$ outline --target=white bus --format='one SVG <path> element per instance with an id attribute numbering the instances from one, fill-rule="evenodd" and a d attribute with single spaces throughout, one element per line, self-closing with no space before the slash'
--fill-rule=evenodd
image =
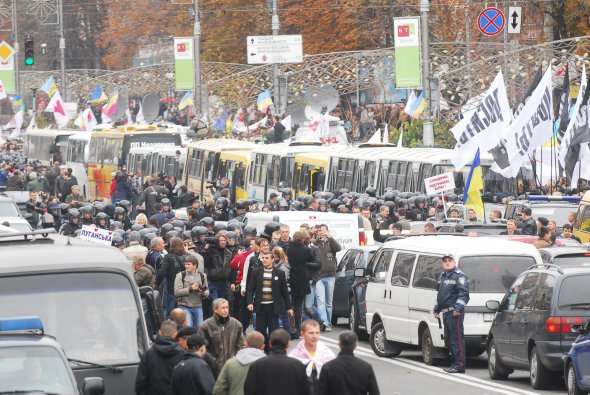
<path id="1" fill-rule="evenodd" d="M 72 169 L 72 173 L 76 178 L 82 194 L 86 197 L 88 197 L 88 166 L 87 166 L 89 159 L 89 142 L 91 136 L 89 132 L 81 132 L 73 134 L 68 137 L 67 153 L 66 160 L 67 167 Z"/>
<path id="2" fill-rule="evenodd" d="M 56 160 L 62 165 L 66 163 L 68 140 L 69 136 L 80 131 L 68 130 L 46 129 L 38 129 L 29 131 L 25 135 L 25 153 L 29 161 L 39 161 L 42 165 L 51 166 Z"/>
<path id="3" fill-rule="evenodd" d="M 178 183 L 182 183 L 182 177 L 187 156 L 187 149 L 179 146 L 173 147 L 165 147 L 156 149 L 151 155 L 152 171 L 154 173 L 165 173 L 170 177 L 175 177 Z M 178 151 L 181 155 L 176 155 Z"/>
<path id="4" fill-rule="evenodd" d="M 306 152 L 310 153 L 317 152 L 329 152 L 332 148 L 323 146 L 319 143 L 280 143 L 276 144 L 270 144 L 258 145 L 252 149 L 251 154 L 247 187 L 247 193 L 248 197 L 262 203 L 266 202 L 270 193 L 276 193 L 280 195 L 279 189 L 286 188 L 291 188 L 291 182 L 295 159 L 295 155 Z"/>

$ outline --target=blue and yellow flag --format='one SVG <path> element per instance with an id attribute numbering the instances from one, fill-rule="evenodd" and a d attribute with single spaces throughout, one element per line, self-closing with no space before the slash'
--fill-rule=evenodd
<path id="1" fill-rule="evenodd" d="M 46 81 L 40 88 L 43 91 L 48 94 L 49 97 L 52 97 L 55 92 L 57 91 L 57 87 L 53 76 L 50 76 Z"/>
<path id="2" fill-rule="evenodd" d="M 194 101 L 193 98 L 192 91 L 187 91 L 189 92 L 186 92 L 182 99 L 180 101 L 178 106 L 178 110 L 182 110 L 187 107 L 193 105 Z"/>
<path id="3" fill-rule="evenodd" d="M 472 163 L 468 178 L 465 185 L 463 197 L 463 204 L 468 207 L 473 209 L 479 217 L 483 218 L 485 215 L 484 206 L 480 192 L 483 188 L 483 176 L 480 161 L 480 152 L 479 148 Z"/>
<path id="4" fill-rule="evenodd" d="M 107 95 L 106 95 L 101 87 L 102 86 L 97 85 L 93 90 L 90 97 L 88 101 L 88 103 L 93 104 L 98 104 L 107 101 L 108 99 Z"/>

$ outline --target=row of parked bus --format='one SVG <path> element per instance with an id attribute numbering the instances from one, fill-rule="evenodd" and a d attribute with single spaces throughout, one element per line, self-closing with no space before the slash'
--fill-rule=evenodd
<path id="1" fill-rule="evenodd" d="M 211 198 L 212 193 L 208 183 L 223 177 L 229 177 L 235 199 L 250 198 L 262 202 L 267 201 L 271 193 L 277 193 L 279 189 L 290 188 L 294 197 L 310 194 L 314 191 L 333 191 L 345 188 L 352 192 L 363 192 L 369 187 L 374 187 L 379 195 L 389 188 L 405 191 L 425 191 L 423 179 L 447 172 L 454 172 L 456 188 L 462 188 L 469 173 L 470 167 L 455 169 L 451 162 L 452 150 L 437 148 L 398 148 L 390 144 L 364 144 L 355 147 L 335 146 L 323 146 L 318 143 L 258 144 L 243 141 L 222 139 L 209 139 L 189 144 L 182 182 L 205 199 Z M 506 179 L 489 171 L 494 159 L 486 153 L 481 159 L 486 190 L 495 193 L 502 192 L 515 193 L 517 182 L 513 179 Z"/>

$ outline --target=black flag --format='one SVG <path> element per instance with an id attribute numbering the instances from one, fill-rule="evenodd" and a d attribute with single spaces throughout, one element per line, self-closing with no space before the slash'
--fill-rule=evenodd
<path id="1" fill-rule="evenodd" d="M 556 115 L 559 116 L 559 120 L 560 120 L 558 129 L 557 142 L 558 146 L 562 140 L 568 125 L 570 121 L 569 113 L 570 107 L 570 98 L 569 93 L 570 89 L 569 72 L 569 67 L 566 65 L 564 80 L 561 93 L 561 99 L 559 103 L 558 111 Z"/>
<path id="2" fill-rule="evenodd" d="M 566 175 L 571 181 L 576 164 L 579 160 L 580 144 L 586 143 L 590 142 L 590 127 L 588 118 L 589 114 L 589 107 L 590 87 L 587 86 L 578 111 L 574 116 L 572 120 L 574 123 L 571 134 L 565 136 L 561 143 L 567 151 L 564 162 Z"/>

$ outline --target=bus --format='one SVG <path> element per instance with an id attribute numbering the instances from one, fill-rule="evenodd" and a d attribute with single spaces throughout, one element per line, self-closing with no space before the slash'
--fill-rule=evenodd
<path id="1" fill-rule="evenodd" d="M 69 130 L 47 129 L 37 129 L 29 131 L 25 134 L 25 154 L 29 161 L 38 161 L 45 166 L 50 166 L 57 161 L 62 165 L 66 163 L 68 143 L 69 136 L 81 131 Z"/>
<path id="2" fill-rule="evenodd" d="M 88 197 L 88 177 L 87 173 L 88 169 L 87 165 L 89 158 L 89 149 L 88 147 L 91 136 L 89 132 L 71 134 L 68 139 L 66 162 L 67 167 L 72 169 L 72 173 L 76 178 L 80 187 L 81 192 L 83 196 Z"/>
<path id="3" fill-rule="evenodd" d="M 331 149 L 315 142 L 311 143 L 297 142 L 293 143 L 263 144 L 254 147 L 251 152 L 250 165 L 247 187 L 247 193 L 248 197 L 262 203 L 266 202 L 270 193 L 276 193 L 280 196 L 279 189 L 286 188 L 291 188 L 291 182 L 295 155 L 299 153 L 312 152 L 325 152 Z"/>
<path id="4" fill-rule="evenodd" d="M 15 233 L 0 233 L 0 255 L 4 258 L 0 270 L 0 317 L 39 317 L 43 325 L 44 333 L 56 339 L 64 350 L 79 387 L 83 386 L 86 377 L 100 377 L 104 380 L 105 394 L 132 394 L 135 390 L 135 383 L 141 356 L 147 351 L 163 318 L 158 302 L 151 287 L 137 288 L 133 275 L 133 269 L 123 254 L 115 248 L 73 238 L 52 234 L 53 230 L 44 229 L 35 231 Z M 146 297 L 146 314 L 142 305 L 141 294 Z"/>
<path id="5" fill-rule="evenodd" d="M 182 177 L 187 155 L 187 148 L 179 147 L 166 147 L 155 149 L 152 154 L 152 172 L 160 174 L 164 173 L 171 177 L 175 177 L 178 183 L 182 183 Z M 180 153 L 180 156 L 176 153 Z"/>
<path id="6" fill-rule="evenodd" d="M 381 162 L 382 158 L 386 158 L 398 149 L 392 145 L 370 145 L 364 144 L 357 147 L 346 147 L 331 155 L 329 163 L 329 171 L 330 175 L 326 180 L 325 190 L 332 191 L 336 191 L 345 188 L 352 192 L 364 193 L 368 187 L 377 187 L 379 178 Z"/>
<path id="7" fill-rule="evenodd" d="M 189 191 L 196 193 L 203 201 L 214 197 L 210 188 L 206 188 L 209 182 L 215 182 L 218 178 L 218 169 L 219 159 L 221 152 L 230 151 L 249 150 L 253 149 L 257 144 L 245 141 L 228 139 L 208 139 L 194 142 L 188 145 L 187 158 L 187 162 L 182 179 L 183 185 L 186 185 Z"/>
<path id="8" fill-rule="evenodd" d="M 154 172 L 154 167 L 152 163 L 153 155 L 155 148 L 151 147 L 134 147 L 129 150 L 129 154 L 127 156 L 127 168 L 129 172 L 133 172 L 135 174 L 136 170 L 141 170 L 142 174 L 141 181 L 143 183 L 146 176 L 151 176 Z"/>
<path id="9" fill-rule="evenodd" d="M 108 203 L 111 199 L 110 192 L 111 181 L 116 170 L 125 167 L 127 157 L 131 148 L 138 147 L 167 147 L 180 146 L 181 138 L 179 133 L 167 132 L 161 132 L 157 127 L 150 125 L 135 125 L 131 126 L 120 126 L 116 129 L 110 129 L 92 132 L 89 147 L 88 179 L 90 200 L 102 200 Z"/>
<path id="10" fill-rule="evenodd" d="M 326 179 L 329 168 L 330 153 L 326 152 L 314 152 L 310 153 L 302 153 L 295 155 L 292 180 L 291 186 L 293 198 L 296 199 L 301 196 L 306 195 L 310 195 L 315 191 L 324 191 Z"/>
<path id="11" fill-rule="evenodd" d="M 219 159 L 218 172 L 218 178 L 228 178 L 230 181 L 231 192 L 230 197 L 232 202 L 241 199 L 248 199 L 246 183 L 247 185 L 247 180 L 248 168 L 251 154 L 250 150 L 244 150 L 242 151 L 227 151 L 221 152 Z"/>

